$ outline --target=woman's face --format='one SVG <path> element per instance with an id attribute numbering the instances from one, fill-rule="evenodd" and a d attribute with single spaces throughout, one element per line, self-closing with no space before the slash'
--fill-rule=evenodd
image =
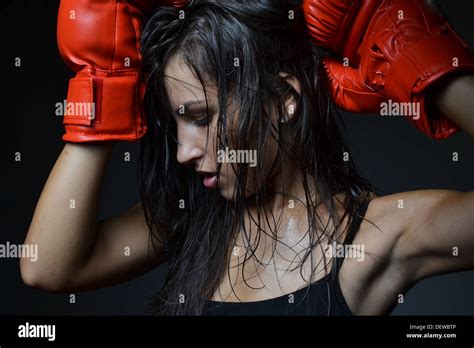
<path id="1" fill-rule="evenodd" d="M 177 160 L 180 164 L 193 166 L 203 179 L 203 185 L 210 189 L 218 189 L 225 199 L 234 200 L 234 189 L 237 183 L 237 177 L 231 165 L 249 165 L 248 184 L 245 185 L 245 196 L 247 197 L 254 193 L 262 183 L 255 183 L 254 179 L 256 166 L 260 158 L 258 151 L 254 149 L 238 149 L 243 151 L 237 152 L 232 147 L 232 138 L 237 124 L 238 106 L 233 103 L 228 104 L 226 132 L 229 138 L 230 144 L 228 152 L 222 151 L 216 154 L 218 106 L 217 86 L 206 86 L 206 94 L 199 81 L 178 55 L 171 59 L 165 70 L 167 92 L 177 125 L 177 139 L 178 143 Z M 271 136 L 271 140 L 266 143 L 264 148 L 265 154 L 262 165 L 263 177 L 267 176 L 275 160 L 278 146 L 276 141 Z M 222 163 L 218 186 L 216 177 L 218 163 Z M 211 116 L 209 125 L 207 121 L 207 110 Z"/>

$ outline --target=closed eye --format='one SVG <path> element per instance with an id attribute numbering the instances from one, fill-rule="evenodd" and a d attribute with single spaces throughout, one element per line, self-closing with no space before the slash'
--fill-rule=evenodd
<path id="1" fill-rule="evenodd" d="M 207 117 L 207 115 L 204 116 L 204 117 L 197 119 L 194 122 L 195 125 L 199 127 L 206 126 L 208 125 L 211 118 L 212 117 Z M 197 118 L 196 116 L 195 118 Z"/>

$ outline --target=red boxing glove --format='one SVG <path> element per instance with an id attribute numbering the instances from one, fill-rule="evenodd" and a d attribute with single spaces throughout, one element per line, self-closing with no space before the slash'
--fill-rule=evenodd
<path id="1" fill-rule="evenodd" d="M 361 40 L 367 28 L 371 17 L 376 10 L 380 3 L 380 0 L 304 0 L 303 5 L 304 13 L 308 29 L 315 45 L 327 49 L 340 56 L 347 58 L 355 67 L 359 62 L 356 54 Z"/>
<path id="2" fill-rule="evenodd" d="M 141 57 L 139 53 L 142 21 L 144 16 L 161 4 L 174 5 L 183 5 L 185 1 L 132 0 L 128 1 L 106 0 L 99 1 L 89 0 L 62 0 L 59 9 L 57 28 L 57 36 L 59 51 L 64 61 L 77 75 L 69 81 L 67 100 L 64 104 L 63 113 L 66 132 L 62 140 L 73 142 L 108 141 L 113 140 L 134 141 L 143 136 L 146 131 L 146 123 L 142 103 L 144 88 L 139 73 Z"/>
<path id="3" fill-rule="evenodd" d="M 389 100 L 405 103 L 409 102 L 419 105 L 419 116 L 407 118 L 421 131 L 435 139 L 445 138 L 457 131 L 459 127 L 437 111 L 435 107 L 428 115 L 426 100 L 427 92 L 446 76 L 455 72 L 474 73 L 474 59 L 466 44 L 459 38 L 446 20 L 437 14 L 422 0 L 364 0 L 357 10 L 350 7 L 340 10 L 339 18 L 350 19 L 351 23 L 359 23 L 357 28 L 366 28 L 366 32 L 356 51 L 354 49 L 357 38 L 342 45 L 344 54 L 349 60 L 349 65 L 326 57 L 323 62 L 331 84 L 331 93 L 336 104 L 349 111 L 381 113 L 382 102 Z M 323 42 L 323 47 L 332 49 L 322 41 L 323 35 L 315 36 L 316 28 L 329 21 L 321 18 L 308 23 L 316 44 Z M 305 5 L 305 12 L 315 8 L 315 3 L 338 3 L 338 1 L 319 0 L 308 0 Z M 373 3 L 379 4 L 373 13 Z M 313 11 L 312 16 L 317 17 L 318 13 Z M 345 24 L 345 28 L 350 28 L 350 24 Z M 326 42 L 330 42 L 330 38 L 325 38 Z M 313 3 L 312 8 L 307 3 Z"/>

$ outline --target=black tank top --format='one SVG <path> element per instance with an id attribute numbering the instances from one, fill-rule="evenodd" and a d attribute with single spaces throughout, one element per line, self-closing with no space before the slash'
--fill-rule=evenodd
<path id="1" fill-rule="evenodd" d="M 261 301 L 245 302 L 229 302 L 213 301 L 207 300 L 203 311 L 203 315 L 353 315 L 345 300 L 340 287 L 338 274 L 342 264 L 344 257 L 336 257 L 331 270 L 326 276 L 295 292 L 278 297 Z M 343 244 L 351 244 L 358 230 L 369 205 L 370 201 L 366 201 L 360 208 L 354 219 L 354 223 L 346 235 Z"/>

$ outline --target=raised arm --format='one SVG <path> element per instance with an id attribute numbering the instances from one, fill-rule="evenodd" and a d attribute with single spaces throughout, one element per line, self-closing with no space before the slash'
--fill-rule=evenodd
<path id="1" fill-rule="evenodd" d="M 141 98 L 143 90 L 140 74 L 140 57 L 141 22 L 156 6 L 174 2 L 155 0 L 106 1 L 84 0 L 62 0 L 59 8 L 57 33 L 59 50 L 64 61 L 77 74 L 70 80 L 66 104 L 63 113 L 66 131 L 63 138 L 68 143 L 64 148 L 51 173 L 39 200 L 25 242 L 38 245 L 38 261 L 33 263 L 28 259 L 21 260 L 21 274 L 26 284 L 52 291 L 70 291 L 100 287 L 129 279 L 159 264 L 163 259 L 162 249 L 158 244 L 154 250 L 149 243 L 149 234 L 140 205 L 117 217 L 98 223 L 97 218 L 97 207 L 103 178 L 113 141 L 134 141 L 141 138 L 146 130 Z"/>
<path id="2" fill-rule="evenodd" d="M 76 291 L 97 288 L 122 282 L 137 276 L 158 265 L 163 261 L 164 252 L 157 246 L 156 250 L 149 245 L 149 233 L 140 204 L 119 216 L 97 223 L 97 210 L 103 177 L 112 147 L 110 143 L 100 144 L 66 144 L 49 177 L 40 197 L 24 243 L 38 245 L 38 257 L 36 263 L 26 257 L 21 259 L 20 267 L 23 280 L 27 285 L 50 291 Z"/>

